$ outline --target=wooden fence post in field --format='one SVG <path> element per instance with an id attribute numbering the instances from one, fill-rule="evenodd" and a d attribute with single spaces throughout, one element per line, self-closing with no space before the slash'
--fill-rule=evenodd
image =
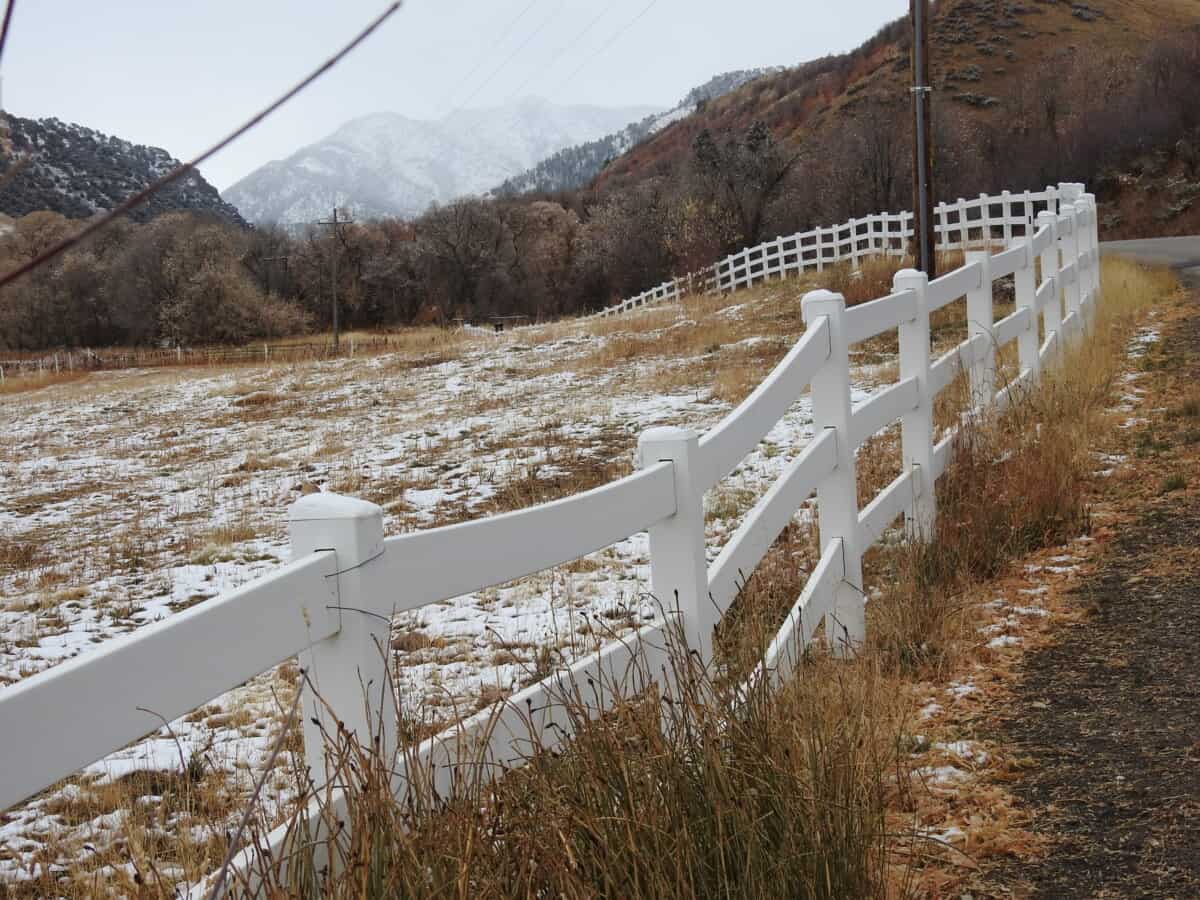
<path id="1" fill-rule="evenodd" d="M 697 652 L 705 665 L 711 660 L 712 634 L 719 615 L 709 600 L 704 530 L 703 487 L 697 469 L 698 455 L 698 435 L 690 429 L 668 426 L 651 428 L 641 434 L 638 441 L 640 466 L 645 468 L 667 460 L 673 465 L 676 508 L 674 515 L 649 527 L 649 537 L 652 593 L 666 612 L 674 611 L 679 615 L 681 628 L 690 650 Z"/>
<path id="2" fill-rule="evenodd" d="M 981 335 L 985 337 L 986 345 L 981 356 L 976 347 L 973 351 L 973 360 L 970 370 L 970 382 L 973 408 L 984 409 L 991 403 L 995 393 L 996 349 L 993 328 L 994 324 L 993 287 L 990 275 L 990 251 L 966 251 L 965 256 L 966 264 L 977 263 L 980 267 L 980 283 L 978 287 L 967 292 L 966 298 L 967 304 L 968 336 L 972 338 Z"/>
<path id="3" fill-rule="evenodd" d="M 303 706 L 305 756 L 311 775 L 318 787 L 334 774 L 325 763 L 325 734 L 336 740 L 340 724 L 364 746 L 377 745 L 388 760 L 395 745 L 395 711 L 388 665 L 390 658 L 390 619 L 362 611 L 376 605 L 364 596 L 363 568 L 384 554 L 382 508 L 366 501 L 329 493 L 313 493 L 297 501 L 289 508 L 289 530 L 292 558 L 297 559 L 317 551 L 330 550 L 336 552 L 336 593 L 340 627 L 337 633 L 300 654 L 299 662 L 319 696 L 306 695 Z"/>
<path id="4" fill-rule="evenodd" d="M 1063 344 L 1061 331 L 1062 311 L 1060 290 L 1058 233 L 1057 216 L 1055 212 L 1043 211 L 1037 215 L 1037 227 L 1039 231 L 1044 226 L 1050 229 L 1051 239 L 1040 258 L 1040 279 L 1042 283 L 1051 278 L 1054 283 L 1049 302 L 1043 308 L 1044 329 L 1047 339 L 1054 334 L 1056 353 L 1062 349 Z"/>
<path id="5" fill-rule="evenodd" d="M 1040 352 L 1036 297 L 1036 260 L 1032 250 L 1032 234 L 1016 241 L 1025 247 L 1025 262 L 1014 271 L 1015 305 L 1017 309 L 1025 308 L 1029 310 L 1026 328 L 1018 337 L 1019 368 L 1021 372 L 1030 371 L 1031 385 L 1039 380 L 1040 362 Z"/>
<path id="6" fill-rule="evenodd" d="M 901 416 L 903 460 L 905 470 L 918 469 L 917 493 L 906 515 L 906 530 L 911 539 L 932 540 L 936 511 L 936 501 L 933 476 L 933 397 L 929 390 L 930 360 L 930 322 L 927 301 L 928 277 L 926 273 L 913 269 L 904 269 L 895 274 L 893 284 L 894 292 L 911 291 L 916 295 L 916 318 L 899 324 L 899 353 L 900 379 L 916 378 L 918 383 L 918 405 Z"/>
<path id="7" fill-rule="evenodd" d="M 835 540 L 841 542 L 844 573 L 835 590 L 833 608 L 825 623 L 826 639 L 834 650 L 845 655 L 852 655 L 865 638 L 865 615 L 858 513 L 855 452 L 852 438 L 850 380 L 844 296 L 823 290 L 807 293 L 802 300 L 802 315 L 807 328 L 824 316 L 829 326 L 829 357 L 811 381 L 814 430 L 832 429 L 836 432 L 837 468 L 818 484 L 819 537 L 822 550 Z"/>

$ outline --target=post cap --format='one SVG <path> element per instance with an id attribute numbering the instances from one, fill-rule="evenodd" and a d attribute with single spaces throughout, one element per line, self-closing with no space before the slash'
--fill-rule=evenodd
<path id="1" fill-rule="evenodd" d="M 698 442 L 698 434 L 692 429 L 676 426 L 655 426 L 647 429 L 640 434 L 638 440 L 638 451 L 639 466 L 643 468 L 667 458 L 673 458 L 680 451 L 686 452 L 687 448 L 696 446 Z"/>
<path id="2" fill-rule="evenodd" d="M 295 522 L 336 519 L 356 519 L 382 515 L 382 508 L 375 504 L 361 499 L 328 492 L 318 492 L 305 496 L 290 505 L 288 518 L 290 522 Z"/>
<path id="3" fill-rule="evenodd" d="M 920 270 L 913 268 L 905 268 L 896 272 L 893 277 L 893 286 L 901 290 L 901 285 L 912 285 L 914 282 L 919 283 L 927 283 L 928 279 L 928 274 Z"/>
<path id="4" fill-rule="evenodd" d="M 842 313 L 845 308 L 845 300 L 843 295 L 824 289 L 818 289 L 805 294 L 801 302 L 803 320 L 807 326 L 821 316 Z"/>
<path id="5" fill-rule="evenodd" d="M 332 550 L 336 552 L 339 571 L 344 571 L 362 564 L 378 556 L 383 550 L 383 510 L 378 505 L 356 498 L 330 493 L 315 493 L 302 498 L 289 507 L 289 532 L 293 559 L 297 559 L 317 551 Z"/>

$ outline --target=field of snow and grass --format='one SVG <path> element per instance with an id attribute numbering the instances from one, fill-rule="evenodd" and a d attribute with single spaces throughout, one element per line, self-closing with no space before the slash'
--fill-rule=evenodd
<path id="1" fill-rule="evenodd" d="M 711 428 L 764 377 L 802 331 L 798 298 L 812 283 L 789 281 L 719 299 L 698 299 L 585 326 L 567 323 L 494 335 L 472 332 L 415 332 L 402 352 L 373 358 L 217 371 L 121 371 L 4 398 L 0 418 L 6 440 L 0 450 L 0 688 L 265 573 L 287 558 L 286 507 L 305 492 L 331 489 L 381 504 L 388 535 L 492 514 L 583 491 L 632 471 L 638 433 L 657 424 Z M 147 860 L 169 843 L 180 867 L 156 877 L 181 880 L 216 863 L 222 836 L 264 763 L 294 690 L 296 666 L 285 663 L 0 818 L 0 882 L 20 882 L 56 866 L 76 872 L 81 862 L 98 877 L 144 877 Z M 657 614 L 647 591 L 647 541 L 640 534 L 573 564 L 396 618 L 393 641 L 405 719 L 422 732 L 493 702 L 546 670 Z M 709 558 L 811 434 L 810 403 L 804 395 L 743 465 L 706 500 Z M 896 377 L 894 335 L 857 348 L 856 398 Z M 267 786 L 268 814 L 291 796 L 289 767 L 280 766 Z M 949 347 L 966 329 L 935 328 L 937 342 Z M 885 437 L 882 468 L 899 465 Z"/>

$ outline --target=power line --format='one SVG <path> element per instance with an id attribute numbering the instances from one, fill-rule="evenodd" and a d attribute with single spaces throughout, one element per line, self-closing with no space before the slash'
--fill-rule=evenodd
<path id="1" fill-rule="evenodd" d="M 395 0 L 336 53 L 273 102 L 198 156 L 168 172 L 102 216 L 93 220 L 81 230 L 55 244 L 33 259 L 0 277 L 0 287 L 5 286 L 21 276 L 38 268 L 103 228 L 122 215 L 140 206 L 161 190 L 194 170 L 214 155 L 254 128 L 342 61 L 402 7 L 402 0 Z"/>
<path id="2" fill-rule="evenodd" d="M 562 87 L 570 83 L 579 73 L 584 68 L 599 56 L 605 52 L 621 37 L 642 19 L 660 0 L 651 0 L 637 15 L 614 34 L 609 40 L 590 56 L 585 59 L 558 87 Z"/>
<path id="3" fill-rule="evenodd" d="M 489 54 L 482 52 L 475 64 L 467 74 L 448 92 L 441 98 L 436 107 L 438 109 L 443 108 L 454 95 L 463 87 L 472 80 L 488 59 Z M 500 37 L 490 44 L 495 47 L 502 46 L 516 26 L 539 0 L 531 0 L 516 17 L 510 20 L 508 25 Z"/>
<path id="4" fill-rule="evenodd" d="M 598 14 L 573 38 L 560 48 L 548 63 L 533 72 L 512 94 L 509 99 L 510 103 L 518 97 L 525 88 L 539 76 L 550 70 L 568 50 L 572 49 L 609 11 L 609 6 L 604 6 Z"/>
<path id="5" fill-rule="evenodd" d="M 563 6 L 563 0 L 558 4 L 548 17 L 517 47 L 510 54 L 500 65 L 496 67 L 468 98 L 455 106 L 451 112 L 464 107 L 472 101 L 483 89 L 489 85 L 496 76 L 501 71 L 544 30 L 549 23 L 561 10 Z"/>
<path id="6" fill-rule="evenodd" d="M 8 0 L 5 11 L 2 26 L 0 26 L 0 58 L 2 58 L 4 49 L 6 45 L 9 33 L 12 17 L 16 4 L 16 0 Z"/>

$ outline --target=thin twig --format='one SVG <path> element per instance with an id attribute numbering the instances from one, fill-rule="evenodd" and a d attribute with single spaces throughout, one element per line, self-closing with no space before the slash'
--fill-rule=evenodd
<path id="1" fill-rule="evenodd" d="M 208 900 L 216 900 L 220 895 L 230 866 L 237 853 L 242 834 L 248 826 L 251 817 L 267 781 L 272 772 L 274 765 L 295 722 L 303 690 L 302 682 L 297 688 L 293 701 L 283 728 L 277 738 L 265 763 L 261 774 L 231 840 L 213 886 L 208 896 Z"/>
<path id="2" fill-rule="evenodd" d="M 8 36 L 12 17 L 17 0 L 8 0 L 6 7 L 2 26 L 0 26 L 0 59 L 2 59 Z"/>
<path id="3" fill-rule="evenodd" d="M 376 30 L 403 5 L 401 0 L 395 0 L 338 52 L 272 103 L 218 142 L 187 163 L 181 164 L 76 233 L 58 242 L 36 257 L 0 278 L 0 288 L 38 268 L 106 226 L 119 217 L 140 206 L 156 193 L 194 170 L 214 155 L 254 128 L 340 62 Z"/>
<path id="4" fill-rule="evenodd" d="M 175 744 L 180 758 L 181 766 L 181 770 L 186 777 L 188 767 L 188 761 L 181 742 L 179 738 L 171 727 L 170 723 L 163 715 L 145 707 L 136 706 L 135 709 L 153 716 L 160 720 Z"/>

